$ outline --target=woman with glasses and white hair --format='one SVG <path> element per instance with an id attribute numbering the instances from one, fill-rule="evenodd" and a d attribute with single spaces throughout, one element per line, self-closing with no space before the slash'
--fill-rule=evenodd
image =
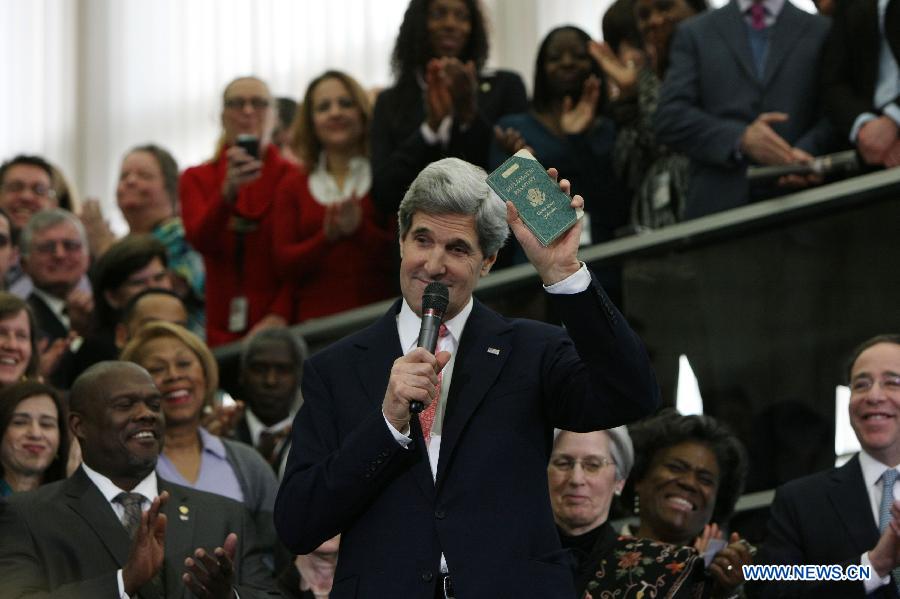
<path id="1" fill-rule="evenodd" d="M 613 429 L 583 433 L 556 430 L 548 471 L 548 479 L 551 503 L 562 546 L 572 552 L 577 562 L 575 577 L 576 596 L 582 598 L 613 596 L 624 599 L 643 596 L 666 597 L 693 597 L 704 591 L 703 561 L 695 549 L 664 544 L 650 539 L 621 536 L 608 521 L 613 496 L 621 493 L 635 460 L 633 445 L 626 427 L 620 426 Z"/>
<path id="2" fill-rule="evenodd" d="M 237 340 L 262 328 L 287 324 L 291 311 L 291 288 L 277 276 L 272 241 L 273 206 L 277 185 L 295 169 L 270 142 L 275 119 L 272 96 L 267 85 L 257 77 L 240 77 L 225 87 L 221 117 L 223 132 L 215 157 L 209 162 L 187 169 L 181 177 L 179 188 L 184 226 L 188 241 L 203 257 L 206 270 L 206 305 L 207 341 L 211 347 Z"/>

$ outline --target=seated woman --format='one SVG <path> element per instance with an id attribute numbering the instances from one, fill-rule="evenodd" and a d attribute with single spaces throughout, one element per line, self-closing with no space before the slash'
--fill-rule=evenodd
<path id="1" fill-rule="evenodd" d="M 458 157 L 482 167 L 487 167 L 488 154 L 494 136 L 493 126 L 500 116 L 525 110 L 527 102 L 524 84 L 517 74 L 507 71 L 489 71 L 483 69 L 488 56 L 488 35 L 484 17 L 478 0 L 411 0 L 404 16 L 392 55 L 392 66 L 396 81 L 392 87 L 380 93 L 375 104 L 372 128 L 373 198 L 376 207 L 387 217 L 393 217 L 407 188 L 419 172 L 430 163 L 445 157 Z"/>
<path id="2" fill-rule="evenodd" d="M 269 142 L 274 122 L 273 99 L 267 85 L 256 77 L 240 77 L 225 87 L 221 117 L 223 129 L 221 142 L 214 158 L 209 162 L 189 168 L 182 174 L 179 187 L 183 221 L 188 241 L 203 256 L 206 273 L 206 338 L 211 347 L 237 340 L 261 328 L 287 324 L 291 310 L 291 287 L 277 275 L 272 243 L 274 202 L 277 186 L 296 168 L 281 157 L 276 147 Z"/>
<path id="3" fill-rule="evenodd" d="M 39 486 L 65 477 L 69 452 L 68 431 L 65 409 L 58 393 L 50 387 L 34 380 L 26 380 L 2 387 L 0 394 L 0 474 L 0 497 L 35 489 Z"/>
<path id="4" fill-rule="evenodd" d="M 178 325 L 157 321 L 143 326 L 122 350 L 121 359 L 134 362 L 147 369 L 162 395 L 162 406 L 166 424 L 164 449 L 157 462 L 157 473 L 171 482 L 222 495 L 244 503 L 254 518 L 261 541 L 271 550 L 275 542 L 272 512 L 278 483 L 271 468 L 256 450 L 246 445 L 210 434 L 201 425 L 204 408 L 211 406 L 218 383 L 218 367 L 210 351 L 197 336 Z"/>
<path id="5" fill-rule="evenodd" d="M 328 71 L 310 82 L 293 126 L 292 149 L 308 170 L 289 175 L 279 188 L 274 211 L 274 253 L 282 277 L 294 284 L 294 307 L 292 323 L 348 310 L 393 296 L 393 249 L 396 245 L 393 222 L 376 214 L 370 197 L 371 171 L 368 155 L 368 132 L 371 110 L 365 93 L 356 81 L 342 72 Z"/>
<path id="6" fill-rule="evenodd" d="M 625 426 L 587 433 L 557 431 L 548 468 L 548 476 L 551 504 L 563 547 L 571 550 L 577 561 L 575 581 L 576 596 L 585 598 L 606 596 L 598 591 L 615 591 L 617 597 L 627 598 L 642 596 L 675 597 L 678 590 L 683 588 L 686 596 L 693 596 L 694 591 L 703 589 L 703 564 L 697 551 L 688 547 L 675 548 L 649 540 L 619 535 L 608 521 L 612 498 L 621 492 L 634 460 L 632 443 Z"/>
<path id="7" fill-rule="evenodd" d="M 754 549 L 734 531 L 726 541 L 720 528 L 725 526 L 743 489 L 747 466 L 747 456 L 742 444 L 725 426 L 708 416 L 683 416 L 670 408 L 631 428 L 636 457 L 631 476 L 634 486 L 635 504 L 640 520 L 635 536 L 654 540 L 681 547 L 694 547 L 705 557 L 712 597 L 730 597 L 744 582 L 742 566 L 751 562 Z"/>
<path id="8" fill-rule="evenodd" d="M 587 220 L 584 231 L 590 235 L 589 243 L 598 243 L 612 238 L 614 230 L 626 222 L 627 208 L 621 188 L 613 172 L 612 160 L 616 132 L 612 121 L 601 114 L 605 99 L 604 74 L 589 55 L 588 46 L 591 40 L 587 33 L 576 27 L 567 26 L 554 29 L 541 42 L 536 61 L 532 110 L 500 118 L 497 124 L 500 129 L 517 131 L 521 138 L 520 143 L 513 146 L 496 143 L 491 151 L 491 168 L 498 166 L 524 142 L 541 164 L 556 167 L 562 177 L 571 181 L 572 193 L 583 195 Z M 519 254 L 513 261 L 524 262 L 524 254 Z"/>

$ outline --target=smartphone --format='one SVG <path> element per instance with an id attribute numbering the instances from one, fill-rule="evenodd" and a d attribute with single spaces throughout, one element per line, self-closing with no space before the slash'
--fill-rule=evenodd
<path id="1" fill-rule="evenodd" d="M 245 134 L 239 134 L 236 138 L 236 145 L 243 148 L 253 158 L 258 160 L 260 157 L 259 139 L 255 135 Z"/>

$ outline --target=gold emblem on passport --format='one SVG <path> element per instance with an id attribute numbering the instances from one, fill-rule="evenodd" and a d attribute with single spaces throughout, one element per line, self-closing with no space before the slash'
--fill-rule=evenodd
<path id="1" fill-rule="evenodd" d="M 530 188 L 527 193 L 527 196 L 531 206 L 536 207 L 541 206 L 545 201 L 546 197 L 544 193 L 538 189 L 534 188 Z"/>

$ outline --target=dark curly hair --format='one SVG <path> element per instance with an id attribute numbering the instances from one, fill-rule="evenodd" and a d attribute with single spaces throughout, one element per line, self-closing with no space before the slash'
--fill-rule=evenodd
<path id="1" fill-rule="evenodd" d="M 397 82 L 410 82 L 415 80 L 416 73 L 422 71 L 429 60 L 434 57 L 427 31 L 427 13 L 432 0 L 411 0 L 401 24 L 392 55 L 391 62 L 392 70 Z M 471 30 L 466 44 L 459 58 L 462 62 L 474 61 L 477 71 L 481 69 L 487 60 L 489 47 L 486 21 L 478 0 L 464 0 L 469 11 L 471 22 Z"/>
<path id="2" fill-rule="evenodd" d="M 66 406 L 57 390 L 47 385 L 32 379 L 27 379 L 5 387 L 0 392 L 0 438 L 4 436 L 17 406 L 23 401 L 29 398 L 42 395 L 46 395 L 50 397 L 57 408 L 58 418 L 59 447 L 55 458 L 43 473 L 42 484 L 46 484 L 66 477 L 66 469 L 69 453 L 69 438 Z M 0 478 L 4 475 L 3 465 L 0 463 Z"/>
<path id="3" fill-rule="evenodd" d="M 709 446 L 716 458 L 720 472 L 719 485 L 712 514 L 712 521 L 722 525 L 729 519 L 743 490 L 747 472 L 747 455 L 744 446 L 728 427 L 708 415 L 697 415 L 683 416 L 671 407 L 661 411 L 655 416 L 630 427 L 635 449 L 635 462 L 631 472 L 631 479 L 636 485 L 647 475 L 657 455 L 663 450 L 685 442 L 696 442 Z"/>
<path id="4" fill-rule="evenodd" d="M 549 110 L 555 100 L 561 99 L 554 97 L 551 91 L 551 87 L 546 75 L 545 66 L 550 41 L 555 35 L 565 32 L 574 32 L 584 44 L 586 54 L 588 44 L 591 40 L 590 35 L 578 27 L 567 25 L 555 28 L 546 35 L 539 48 L 535 65 L 532 104 L 536 111 L 541 112 Z M 590 73 L 599 79 L 601 92 L 597 102 L 596 114 L 600 114 L 606 102 L 607 97 L 606 90 L 606 76 L 596 61 L 590 59 L 591 68 Z M 577 102 L 580 96 L 580 92 L 572 97 L 573 102 Z"/>

